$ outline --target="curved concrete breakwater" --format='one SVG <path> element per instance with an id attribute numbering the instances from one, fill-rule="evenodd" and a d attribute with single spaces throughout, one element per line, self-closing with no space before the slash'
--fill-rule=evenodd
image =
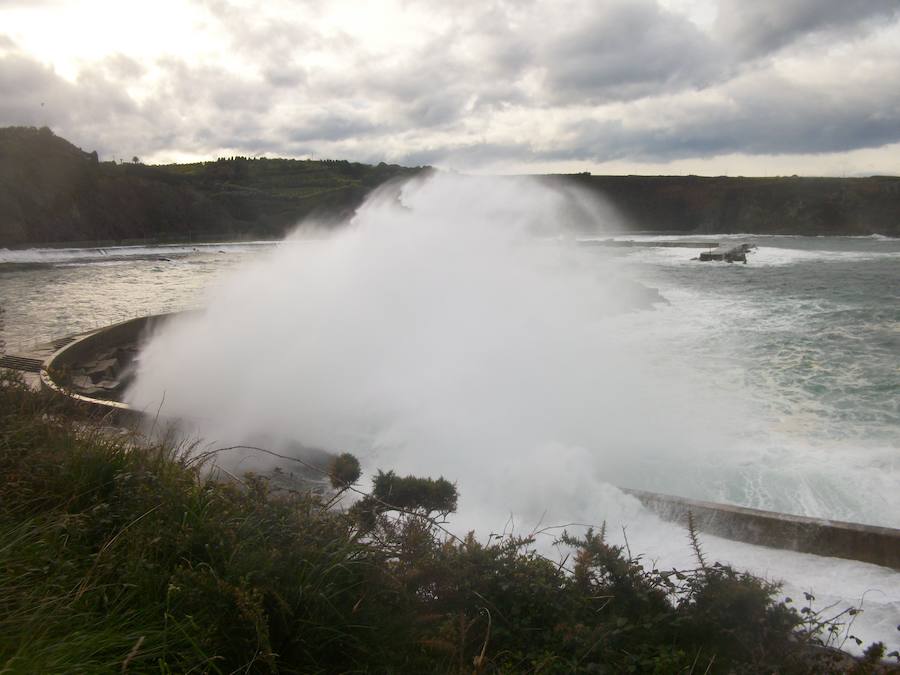
<path id="1" fill-rule="evenodd" d="M 696 500 L 624 488 L 625 492 L 637 498 L 649 509 L 665 520 L 686 524 L 690 513 L 698 530 L 728 539 L 769 547 L 861 561 L 900 570 L 900 529 L 832 521 Z M 138 358 L 141 341 L 173 315 L 163 314 L 135 318 L 77 336 L 63 345 L 43 362 L 40 375 L 42 385 L 59 393 L 118 418 L 141 418 L 144 413 L 119 400 L 130 379 L 134 360 Z"/>
<path id="2" fill-rule="evenodd" d="M 64 344 L 44 361 L 40 373 L 41 385 L 81 403 L 114 415 L 138 416 L 142 414 L 120 399 L 131 379 L 135 359 L 138 355 L 140 344 L 151 332 L 163 324 L 173 314 L 162 314 L 134 318 L 76 336 Z"/>

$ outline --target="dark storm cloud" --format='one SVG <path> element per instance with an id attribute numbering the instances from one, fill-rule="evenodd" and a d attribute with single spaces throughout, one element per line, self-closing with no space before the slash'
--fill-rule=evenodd
<path id="1" fill-rule="evenodd" d="M 155 98 L 160 102 L 165 99 L 176 108 L 193 107 L 226 113 L 238 111 L 246 111 L 262 113 L 270 108 L 276 96 L 276 91 L 262 80 L 234 73 L 218 66 L 206 65 L 193 65 L 174 59 L 167 59 L 160 62 L 163 85 Z"/>
<path id="2" fill-rule="evenodd" d="M 310 80 L 314 93 L 322 91 L 352 98 L 365 97 L 392 107 L 408 125 L 430 127 L 444 125 L 457 119 L 473 107 L 525 101 L 517 81 L 534 60 L 534 43 L 526 30 L 515 31 L 509 26 L 510 15 L 501 7 L 486 2 L 483 6 L 472 3 L 439 32 L 422 43 L 400 50 L 375 55 L 367 54 L 347 37 L 336 48 L 353 54 L 352 67 L 341 72 L 311 73 Z"/>
<path id="3" fill-rule="evenodd" d="M 892 0 L 720 0 L 716 27 L 721 39 L 743 56 L 755 56 L 772 52 L 813 33 L 831 32 L 841 35 L 851 34 L 876 21 L 888 21 L 900 11 L 900 1 Z"/>
<path id="4" fill-rule="evenodd" d="M 704 87 L 723 75 L 723 58 L 711 40 L 686 18 L 664 11 L 654 2 L 647 0 L 632 2 L 597 3 L 586 16 L 576 23 L 578 27 L 555 34 L 543 47 L 541 57 L 547 69 L 547 84 L 550 95 L 556 99 L 571 102 L 598 102 L 628 100 L 652 94 L 688 87 Z"/>
<path id="5" fill-rule="evenodd" d="M 379 131 L 379 127 L 371 121 L 368 116 L 357 114 L 344 114 L 324 111 L 309 115 L 297 124 L 283 128 L 280 135 L 286 140 L 295 144 L 319 140 L 334 141 L 352 138 L 361 138 Z"/>
<path id="6" fill-rule="evenodd" d="M 461 115 L 467 99 L 479 90 L 481 81 L 465 61 L 461 60 L 453 51 L 451 37 L 445 37 L 439 41 L 413 51 L 404 57 L 357 63 L 357 67 L 353 75 L 345 80 L 343 84 L 348 94 L 354 97 L 363 92 L 373 100 L 382 102 L 392 107 L 394 114 L 402 115 L 408 127 L 434 127 L 454 121 Z"/>
<path id="7" fill-rule="evenodd" d="M 751 77 L 730 87 L 731 99 L 700 107 L 693 106 L 679 115 L 677 102 L 670 104 L 667 114 L 678 119 L 659 124 L 625 125 L 620 120 L 580 121 L 572 124 L 569 130 L 572 139 L 566 147 L 550 153 L 550 157 L 557 159 L 586 159 L 601 161 L 634 158 L 647 161 L 710 156 L 732 153 L 763 154 L 797 154 L 835 152 L 876 147 L 900 141 L 900 78 L 896 73 L 883 82 L 886 88 L 875 97 L 866 86 L 837 95 L 810 87 L 797 87 L 769 75 Z"/>

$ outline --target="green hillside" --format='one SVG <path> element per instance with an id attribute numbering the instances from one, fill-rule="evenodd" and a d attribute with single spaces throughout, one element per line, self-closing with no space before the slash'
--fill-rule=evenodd
<path id="1" fill-rule="evenodd" d="M 329 221 L 351 214 L 372 189 L 392 178 L 414 175 L 424 169 L 382 164 L 373 166 L 345 161 L 231 158 L 194 164 L 151 166 L 135 163 L 99 162 L 96 153 L 86 153 L 46 128 L 14 127 L 0 129 L 0 246 L 87 241 L 119 241 L 135 239 L 191 239 L 215 237 L 277 237 L 311 213 Z"/>

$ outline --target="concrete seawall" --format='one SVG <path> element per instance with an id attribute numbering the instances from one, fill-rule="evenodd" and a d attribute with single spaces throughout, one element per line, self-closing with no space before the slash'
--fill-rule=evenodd
<path id="1" fill-rule="evenodd" d="M 900 570 L 900 530 L 890 528 L 812 518 L 671 496 L 625 488 L 625 492 L 634 496 L 663 519 L 687 525 L 689 512 L 698 530 L 733 540 L 764 546 L 825 556 L 852 559 Z"/>
<path id="2" fill-rule="evenodd" d="M 138 344 L 166 321 L 174 315 L 169 313 L 134 318 L 77 336 L 52 354 L 44 361 L 40 373 L 41 385 L 101 413 L 107 413 L 118 418 L 139 417 L 142 413 L 133 409 L 127 403 L 83 394 L 66 385 L 66 374 L 103 351 L 117 348 L 123 345 Z"/>

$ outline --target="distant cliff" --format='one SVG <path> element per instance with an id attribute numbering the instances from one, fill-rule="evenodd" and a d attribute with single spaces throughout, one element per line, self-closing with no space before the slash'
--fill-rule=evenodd
<path id="1" fill-rule="evenodd" d="M 96 153 L 86 153 L 45 128 L 12 127 L 0 129 L 0 246 L 89 241 L 120 241 L 132 239 L 192 239 L 208 237 L 278 237 L 311 212 L 333 220 L 353 212 L 372 189 L 391 179 L 412 176 L 428 168 L 407 168 L 383 163 L 375 166 L 344 161 L 232 158 L 192 164 L 148 166 L 138 163 L 99 162 Z M 693 233 L 739 232 L 826 235 L 876 233 L 900 237 L 900 178 L 741 178 L 681 176 L 595 176 L 580 174 L 542 177 L 546 182 L 584 188 L 611 203 L 625 227 L 638 230 Z"/>
<path id="2" fill-rule="evenodd" d="M 552 176 L 545 179 L 551 182 L 580 185 L 605 198 L 613 205 L 627 227 L 637 230 L 695 233 L 738 233 L 824 235 L 877 235 L 900 236 L 900 177 L 828 178 L 787 177 L 747 178 L 684 176 L 596 176 L 581 174 L 573 176 Z"/>

